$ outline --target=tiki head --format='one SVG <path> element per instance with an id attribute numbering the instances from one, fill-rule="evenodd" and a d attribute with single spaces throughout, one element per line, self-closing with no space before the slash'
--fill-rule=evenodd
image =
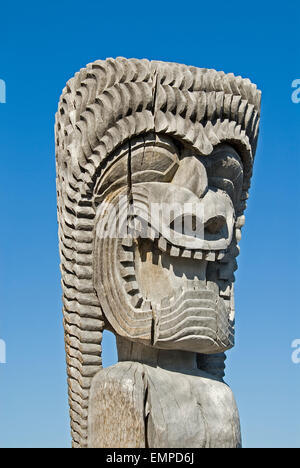
<path id="1" fill-rule="evenodd" d="M 220 72 L 175 64 L 118 58 L 94 62 L 68 82 L 60 101 L 56 124 L 58 207 L 64 310 L 64 319 L 73 438 L 75 446 L 85 446 L 90 381 L 101 366 L 101 336 L 105 326 L 124 339 L 163 349 L 175 349 L 206 354 L 221 353 L 234 345 L 234 300 L 233 283 L 244 211 L 250 182 L 258 132 L 260 95 L 255 86 L 247 80 Z"/>

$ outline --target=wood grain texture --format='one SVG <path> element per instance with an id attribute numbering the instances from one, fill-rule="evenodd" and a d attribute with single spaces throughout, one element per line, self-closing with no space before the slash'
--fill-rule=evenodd
<path id="1" fill-rule="evenodd" d="M 146 444 L 145 435 L 144 402 L 146 389 L 143 370 L 138 363 L 120 363 L 107 369 L 102 369 L 94 378 L 92 383 L 89 410 L 89 448 L 115 448 L 119 447 L 130 448 L 145 448 Z"/>
<path id="2" fill-rule="evenodd" d="M 233 395 L 229 387 L 221 381 L 214 379 L 209 375 L 198 370 L 180 372 L 147 365 L 135 362 L 122 362 L 110 368 L 100 371 L 94 378 L 91 388 L 89 422 L 89 448 L 112 447 L 120 448 L 139 447 L 162 448 L 237 448 L 241 446 L 241 439 L 238 413 Z"/>

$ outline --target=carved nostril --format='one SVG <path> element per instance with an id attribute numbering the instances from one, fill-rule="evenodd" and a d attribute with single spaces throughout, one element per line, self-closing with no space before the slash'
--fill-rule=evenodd
<path id="1" fill-rule="evenodd" d="M 171 222 L 170 226 L 171 230 L 173 230 L 181 234 L 182 234 L 190 236 L 197 236 L 197 234 L 201 234 L 202 231 L 203 233 L 203 224 L 201 220 L 196 216 L 194 215 L 187 214 L 185 215 L 181 215 L 176 218 Z"/>
<path id="2" fill-rule="evenodd" d="M 216 215 L 218 216 L 215 216 L 206 221 L 204 227 L 206 232 L 210 234 L 216 234 L 220 232 L 223 227 L 226 223 L 226 219 L 225 217 L 221 215 Z"/>

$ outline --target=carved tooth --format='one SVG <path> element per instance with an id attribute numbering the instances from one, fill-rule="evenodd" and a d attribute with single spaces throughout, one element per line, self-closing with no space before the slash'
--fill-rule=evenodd
<path id="1" fill-rule="evenodd" d="M 127 238 L 122 239 L 122 245 L 126 247 L 132 247 L 133 243 L 133 240 L 131 236 L 129 237 L 125 237 Z"/>
<path id="2" fill-rule="evenodd" d="M 134 258 L 134 256 L 133 251 L 128 251 L 123 249 L 119 249 L 118 256 L 120 262 L 132 262 Z"/>
<path id="3" fill-rule="evenodd" d="M 216 257 L 216 253 L 214 252 L 209 252 L 205 253 L 205 260 L 210 261 L 215 261 Z"/>
<path id="4" fill-rule="evenodd" d="M 241 242 L 240 241 L 242 237 L 241 229 L 236 229 L 235 232 L 237 242 Z"/>
<path id="5" fill-rule="evenodd" d="M 203 252 L 201 251 L 198 251 L 194 252 L 194 259 L 198 260 L 202 260 L 203 258 Z"/>
<path id="6" fill-rule="evenodd" d="M 161 251 L 166 252 L 167 250 L 167 242 L 164 238 L 160 237 L 158 242 L 158 246 Z"/>
<path id="7" fill-rule="evenodd" d="M 137 308 L 141 308 L 142 302 L 143 304 L 143 299 L 141 295 L 139 294 L 134 295 L 131 299 L 131 303 L 133 307 Z"/>
<path id="8" fill-rule="evenodd" d="M 186 249 L 182 252 L 181 256 L 185 258 L 191 258 L 192 252 L 191 250 Z"/>
<path id="9" fill-rule="evenodd" d="M 149 226 L 147 230 L 147 235 L 148 239 L 152 240 L 153 241 L 157 238 L 157 234 L 155 230 L 150 226 Z"/>
<path id="10" fill-rule="evenodd" d="M 221 260 L 225 257 L 226 251 L 227 250 L 220 250 L 217 254 L 217 260 Z"/>
<path id="11" fill-rule="evenodd" d="M 231 288 L 229 284 L 227 283 L 222 281 L 223 284 L 218 285 L 220 286 L 219 296 L 226 298 L 230 298 L 231 290 Z"/>
<path id="12" fill-rule="evenodd" d="M 234 258 L 238 256 L 240 252 L 240 247 L 235 244 L 225 251 L 225 253 L 224 257 L 220 259 L 220 262 L 223 263 L 227 263 L 231 261 Z"/>
<path id="13" fill-rule="evenodd" d="M 179 248 L 172 246 L 171 245 L 170 256 L 178 257 L 180 252 Z"/>
<path id="14" fill-rule="evenodd" d="M 184 291 L 188 290 L 188 289 L 192 288 L 191 285 L 191 280 L 188 280 L 185 273 L 184 272 L 182 279 L 183 277 L 183 283 L 182 283 Z"/>
<path id="15" fill-rule="evenodd" d="M 125 289 L 127 293 L 132 295 L 139 291 L 139 289 L 138 285 L 136 281 L 132 281 L 125 284 Z"/>
<path id="16" fill-rule="evenodd" d="M 130 266 L 131 267 L 121 267 L 120 269 L 120 273 L 123 278 L 129 277 L 131 276 L 135 276 L 135 271 L 134 267 Z"/>
<path id="17" fill-rule="evenodd" d="M 236 223 L 236 227 L 240 229 L 241 228 L 244 226 L 245 222 L 245 217 L 246 216 L 242 215 L 238 217 Z"/>

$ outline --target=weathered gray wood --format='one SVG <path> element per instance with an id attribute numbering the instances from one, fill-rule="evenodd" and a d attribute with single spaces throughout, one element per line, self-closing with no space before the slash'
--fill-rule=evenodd
<path id="1" fill-rule="evenodd" d="M 260 112 L 260 93 L 250 81 L 230 74 L 178 64 L 144 60 L 118 58 L 94 62 L 78 72 L 63 91 L 56 118 L 56 149 L 59 237 L 63 294 L 65 336 L 73 446 L 176 446 L 239 446 L 238 418 L 230 390 L 221 380 L 224 374 L 224 352 L 234 345 L 234 275 L 250 182 L 257 141 Z M 121 363 L 109 370 L 101 370 L 101 339 L 105 327 L 117 334 L 120 359 Z M 128 369 L 128 381 L 124 373 Z"/>
<path id="2" fill-rule="evenodd" d="M 221 381 L 198 369 L 166 369 L 154 364 L 150 365 L 126 361 L 101 371 L 94 377 L 91 389 L 89 412 L 89 446 L 93 448 L 110 447 L 120 447 L 185 448 L 236 448 L 241 446 L 239 419 L 237 408 L 230 388 Z M 166 363 L 166 356 L 160 360 Z"/>
<path id="3" fill-rule="evenodd" d="M 91 389 L 89 412 L 89 448 L 114 448 L 118 447 L 129 448 L 145 448 L 146 443 L 145 436 L 144 402 L 145 396 L 145 385 L 143 372 L 138 371 L 139 363 L 125 362 L 127 363 L 120 363 L 107 369 L 103 369 L 94 377 Z"/>

